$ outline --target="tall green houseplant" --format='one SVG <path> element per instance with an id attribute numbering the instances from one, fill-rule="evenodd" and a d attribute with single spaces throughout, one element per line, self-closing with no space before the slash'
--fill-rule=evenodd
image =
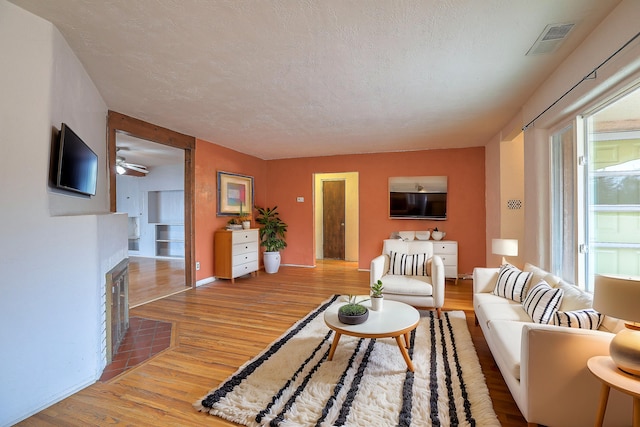
<path id="1" fill-rule="evenodd" d="M 285 238 L 285 234 L 287 230 L 287 224 L 281 220 L 277 211 L 277 206 L 270 208 L 255 207 L 258 213 L 256 220 L 260 227 L 260 234 L 261 246 L 265 247 L 264 259 L 265 271 L 268 273 L 274 273 L 278 271 L 280 263 L 280 257 L 279 250 L 284 249 L 287 245 Z"/>

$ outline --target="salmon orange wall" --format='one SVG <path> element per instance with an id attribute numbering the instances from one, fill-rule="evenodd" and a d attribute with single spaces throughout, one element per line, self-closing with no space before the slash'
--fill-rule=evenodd
<path id="1" fill-rule="evenodd" d="M 217 207 L 217 171 L 223 171 L 237 173 L 254 177 L 254 196 L 255 204 L 259 206 L 264 203 L 266 192 L 266 161 L 198 139 L 196 140 L 195 163 L 195 261 L 200 263 L 200 270 L 196 272 L 196 281 L 215 276 L 213 246 L 214 232 L 225 227 L 229 217 L 216 217 Z"/>
<path id="2" fill-rule="evenodd" d="M 195 273 L 198 280 L 215 276 L 213 264 L 213 233 L 227 224 L 227 217 L 216 217 L 217 170 L 254 176 L 256 206 L 277 206 L 282 218 L 289 226 L 287 236 L 288 247 L 282 252 L 282 262 L 286 264 L 309 266 L 315 265 L 315 250 L 313 196 L 313 177 L 315 173 L 359 172 L 359 269 L 369 269 L 370 260 L 381 252 L 382 242 L 392 231 L 409 230 L 423 230 L 436 227 L 447 232 L 446 238 L 459 242 L 459 273 L 471 273 L 474 267 L 485 265 L 485 194 L 484 147 L 419 151 L 413 152 L 351 155 L 274 160 L 266 161 L 202 140 L 197 140 L 195 160 L 195 231 L 195 261 L 200 262 L 201 269 Z M 448 177 L 448 219 L 444 221 L 412 220 L 392 220 L 388 218 L 388 178 L 392 176 L 423 176 L 444 175 Z M 297 202 L 297 197 L 303 197 L 305 202 Z"/>
<path id="3" fill-rule="evenodd" d="M 371 259 L 381 253 L 383 239 L 388 238 L 391 232 L 403 230 L 424 230 L 437 227 L 447 233 L 446 239 L 459 241 L 459 273 L 471 273 L 474 267 L 485 265 L 485 194 L 484 147 L 432 150 L 410 152 L 352 155 L 275 160 L 267 161 L 266 205 L 271 206 L 277 205 L 282 219 L 289 225 L 287 237 L 288 246 L 282 253 L 282 262 L 286 264 L 315 266 L 313 191 L 313 173 L 359 172 L 359 208 L 360 212 L 359 233 L 359 269 L 369 269 Z M 416 220 L 392 220 L 388 218 L 388 178 L 392 176 L 430 176 L 448 176 L 448 219 L 444 221 Z M 303 197 L 305 202 L 297 202 L 297 197 Z"/>

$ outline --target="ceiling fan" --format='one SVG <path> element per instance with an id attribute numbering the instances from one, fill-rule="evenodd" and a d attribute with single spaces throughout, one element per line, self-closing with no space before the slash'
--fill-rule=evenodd
<path id="1" fill-rule="evenodd" d="M 128 170 L 140 173 L 147 175 L 149 171 L 146 166 L 127 162 L 125 158 L 126 157 L 118 156 L 116 158 L 116 170 L 119 175 L 126 174 L 127 170 Z"/>

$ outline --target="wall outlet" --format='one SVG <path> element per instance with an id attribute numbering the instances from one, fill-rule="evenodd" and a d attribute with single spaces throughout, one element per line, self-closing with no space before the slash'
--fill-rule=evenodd
<path id="1" fill-rule="evenodd" d="M 304 197 L 297 197 L 297 202 L 304 202 Z"/>
<path id="2" fill-rule="evenodd" d="M 195 265 L 196 270 L 200 270 L 200 262 L 196 262 Z"/>

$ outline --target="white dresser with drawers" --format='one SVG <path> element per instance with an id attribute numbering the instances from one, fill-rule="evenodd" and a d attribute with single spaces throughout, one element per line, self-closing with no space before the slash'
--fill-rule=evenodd
<path id="1" fill-rule="evenodd" d="M 445 268 L 445 278 L 450 279 L 455 279 L 457 284 L 458 274 L 458 245 L 457 241 L 442 240 L 438 241 L 433 240 L 433 254 L 441 257 Z"/>
<path id="2" fill-rule="evenodd" d="M 259 259 L 258 255 L 259 243 L 259 229 L 248 229 L 246 230 L 220 230 L 215 232 L 214 241 L 214 261 L 215 270 L 214 275 L 219 278 L 231 279 L 233 284 L 235 278 L 251 273 L 254 274 L 259 270 Z"/>

